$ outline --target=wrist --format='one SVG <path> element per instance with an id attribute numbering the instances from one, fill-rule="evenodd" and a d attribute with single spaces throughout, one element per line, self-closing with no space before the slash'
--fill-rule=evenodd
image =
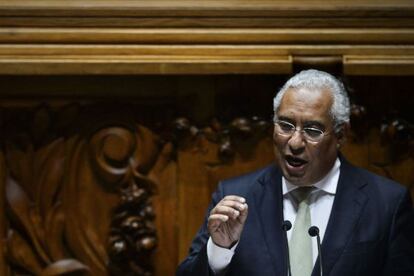
<path id="1" fill-rule="evenodd" d="M 238 242 L 238 240 L 233 241 L 229 244 L 222 244 L 215 242 L 212 238 L 212 242 L 217 246 L 224 249 L 230 249 L 234 247 Z"/>

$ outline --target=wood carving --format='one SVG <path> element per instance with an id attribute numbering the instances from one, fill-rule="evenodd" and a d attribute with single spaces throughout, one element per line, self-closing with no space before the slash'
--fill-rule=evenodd
<path id="1" fill-rule="evenodd" d="M 381 124 L 381 141 L 382 143 L 390 145 L 390 154 L 388 163 L 392 163 L 397 161 L 403 159 L 409 158 L 414 156 L 414 125 L 406 120 L 402 118 L 397 117 L 395 118 L 389 118 Z"/>
<path id="2" fill-rule="evenodd" d="M 381 132 L 380 143 L 385 146 L 386 150 L 383 158 L 377 162 L 373 162 L 373 165 L 379 169 L 379 172 L 387 177 L 398 181 L 405 184 L 414 196 L 414 175 L 412 174 L 414 167 L 414 125 L 408 121 L 395 115 L 385 120 L 381 125 Z"/>
<path id="3" fill-rule="evenodd" d="M 173 134 L 171 138 L 178 147 L 184 148 L 189 146 L 193 142 L 197 140 L 197 136 L 203 136 L 210 142 L 218 144 L 219 146 L 217 154 L 220 160 L 224 162 L 229 162 L 234 159 L 236 153 L 248 158 L 254 150 L 255 146 L 261 139 L 267 135 L 271 135 L 271 127 L 272 123 L 254 115 L 252 118 L 239 117 L 234 119 L 228 124 L 224 124 L 215 119 L 211 121 L 209 125 L 203 128 L 199 128 L 191 124 L 190 120 L 183 118 L 176 119 L 173 123 L 172 134 Z"/>
<path id="4" fill-rule="evenodd" d="M 157 240 L 151 198 L 156 190 L 156 180 L 153 173 L 168 155 L 159 156 L 164 145 L 159 143 L 157 136 L 147 129 L 128 120 L 105 120 L 96 115 L 92 116 L 93 120 L 87 120 L 84 114 L 92 115 L 76 106 L 65 107 L 57 111 L 53 111 L 46 105 L 31 112 L 19 112 L 21 118 L 27 119 L 26 123 L 18 124 L 13 112 L 3 117 L 3 127 L 20 125 L 17 129 L 12 127 L 2 142 L 6 158 L 7 175 L 6 184 L 6 195 L 8 222 L 7 251 L 6 255 L 12 269 L 16 274 L 49 275 L 77 274 L 100 275 L 152 275 L 151 255 L 157 244 Z M 78 123 L 78 131 L 73 132 L 72 124 Z"/>
<path id="5" fill-rule="evenodd" d="M 6 198 L 8 214 L 10 219 L 10 225 L 7 238 L 7 256 L 17 273 L 29 273 L 35 275 L 58 275 L 72 272 L 89 271 L 89 267 L 69 254 L 64 242 L 65 230 L 65 222 L 67 218 L 61 198 L 64 175 L 64 141 L 60 139 L 46 147 L 36 150 L 29 144 L 25 150 L 20 149 L 12 144 L 6 146 L 7 161 L 10 170 L 6 182 Z"/>
<path id="6" fill-rule="evenodd" d="M 124 128 L 113 127 L 102 130 L 95 134 L 91 142 L 94 159 L 94 167 L 97 173 L 110 188 L 114 187 L 121 195 L 121 201 L 115 210 L 111 225 L 111 230 L 109 238 L 109 253 L 110 259 L 109 268 L 112 275 L 152 275 L 151 254 L 155 249 L 157 242 L 155 227 L 153 222 L 155 215 L 150 200 L 155 190 L 155 183 L 146 175 L 156 160 L 153 151 L 158 152 L 158 145 L 152 143 L 144 129 L 138 128 L 137 134 Z"/>

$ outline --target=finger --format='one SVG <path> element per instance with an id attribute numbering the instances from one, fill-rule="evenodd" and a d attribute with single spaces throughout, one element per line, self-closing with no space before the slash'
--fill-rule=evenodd
<path id="1" fill-rule="evenodd" d="M 229 217 L 225 215 L 221 214 L 214 214 L 209 216 L 207 226 L 209 230 L 209 232 L 215 232 L 219 226 L 229 220 Z"/>
<path id="2" fill-rule="evenodd" d="M 225 215 L 233 219 L 235 219 L 240 215 L 240 211 L 230 206 L 221 205 L 217 205 L 212 211 L 211 214 L 220 214 Z"/>
<path id="3" fill-rule="evenodd" d="M 221 214 L 212 214 L 214 215 L 210 215 L 208 219 L 208 223 L 210 223 L 218 221 L 221 223 L 221 222 L 225 222 L 228 221 L 229 217 L 227 215 Z"/>
<path id="4" fill-rule="evenodd" d="M 240 201 L 228 200 L 225 199 L 220 202 L 219 203 L 217 206 L 225 206 L 230 207 L 237 210 L 241 212 L 246 208 L 247 204 L 245 203 L 241 203 Z"/>
<path id="5" fill-rule="evenodd" d="M 244 205 L 244 209 L 240 212 L 240 216 L 238 218 L 243 225 L 246 220 L 248 215 L 248 206 L 246 202 Z"/>
<path id="6" fill-rule="evenodd" d="M 225 196 L 222 200 L 223 202 L 223 200 L 225 201 L 227 200 L 240 202 L 241 203 L 245 203 L 246 201 L 247 200 L 243 197 L 234 195 L 229 195 Z"/>

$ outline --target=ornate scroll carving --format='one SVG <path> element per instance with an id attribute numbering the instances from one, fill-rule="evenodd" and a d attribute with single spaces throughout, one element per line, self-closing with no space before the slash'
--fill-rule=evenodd
<path id="1" fill-rule="evenodd" d="M 155 183 L 146 175 L 156 160 L 152 152 L 158 152 L 158 146 L 151 141 L 149 132 L 142 128 L 138 127 L 135 133 L 124 128 L 114 127 L 100 130 L 92 137 L 90 146 L 94 159 L 93 166 L 98 174 L 109 188 L 114 188 L 121 196 L 121 203 L 116 207 L 112 221 L 108 243 L 110 260 L 109 268 L 112 275 L 152 275 L 151 254 L 157 243 L 155 227 L 153 222 L 155 215 L 149 199 L 154 193 Z"/>
<path id="2" fill-rule="evenodd" d="M 19 112 L 21 120 L 18 124 L 12 111 L 2 119 L 4 127 L 14 126 L 2 140 L 6 157 L 7 176 L 6 181 L 6 197 L 9 226 L 6 255 L 12 268 L 17 274 L 50 275 L 60 275 L 71 273 L 98 275 L 152 275 L 151 253 L 155 250 L 157 242 L 151 198 L 156 190 L 156 181 L 153 173 L 158 167 L 163 146 L 152 132 L 130 120 L 112 118 L 104 120 L 96 114 L 91 117 L 90 109 L 86 112 L 78 106 L 67 106 L 56 111 L 47 106 L 43 106 L 33 111 Z M 162 162 L 170 156 L 163 155 Z M 72 126 L 78 122 L 77 128 Z"/>

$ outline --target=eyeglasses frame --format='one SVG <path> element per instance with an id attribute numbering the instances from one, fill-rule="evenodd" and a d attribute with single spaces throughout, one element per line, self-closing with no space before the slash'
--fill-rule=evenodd
<path id="1" fill-rule="evenodd" d="M 291 123 L 287 121 L 283 120 L 277 120 L 273 123 L 276 125 L 281 129 L 279 122 L 283 122 L 285 124 L 290 125 L 293 127 L 292 130 L 294 129 L 294 130 L 291 134 L 283 133 L 276 131 L 277 134 L 282 136 L 285 137 L 291 137 L 298 131 L 306 141 L 315 144 L 320 143 L 323 139 L 324 137 L 329 135 L 333 133 L 334 132 L 333 128 L 332 130 L 324 131 L 320 129 L 316 128 L 312 128 L 312 129 L 321 131 L 321 138 L 317 140 L 315 140 L 309 139 L 309 137 L 305 135 L 305 129 L 310 127 L 298 127 Z"/>

